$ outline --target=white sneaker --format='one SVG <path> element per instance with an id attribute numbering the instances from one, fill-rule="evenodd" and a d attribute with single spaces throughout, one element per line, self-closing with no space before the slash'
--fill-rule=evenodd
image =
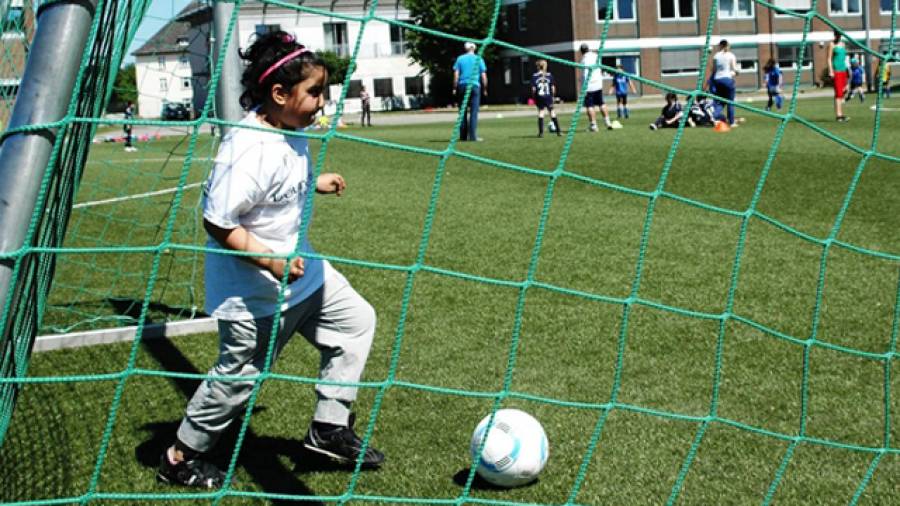
<path id="1" fill-rule="evenodd" d="M 598 130 L 597 124 L 596 123 L 592 123 L 589 128 L 589 131 L 592 132 L 597 132 Z"/>

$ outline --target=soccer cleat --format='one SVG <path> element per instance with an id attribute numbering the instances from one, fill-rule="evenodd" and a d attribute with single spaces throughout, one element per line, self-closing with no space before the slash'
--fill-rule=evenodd
<path id="1" fill-rule="evenodd" d="M 598 130 L 596 123 L 592 123 L 589 128 L 589 131 L 592 132 L 597 132 Z"/>
<path id="2" fill-rule="evenodd" d="M 652 130 L 656 130 L 658 128 L 656 124 L 655 123 L 651 123 L 650 125 L 649 123 L 649 129 Z"/>
<path id="3" fill-rule="evenodd" d="M 224 483 L 225 473 L 212 464 L 197 458 L 172 464 L 169 459 L 166 450 L 162 454 L 157 476 L 158 481 L 168 484 L 209 489 L 220 489 Z"/>
<path id="4" fill-rule="evenodd" d="M 311 426 L 303 442 L 304 447 L 308 450 L 328 457 L 340 464 L 349 465 L 355 464 L 362 450 L 363 442 L 352 429 L 355 416 L 351 415 L 349 427 L 342 427 L 326 432 L 317 431 L 314 426 Z M 369 445 L 365 451 L 362 461 L 362 468 L 379 468 L 385 459 L 384 454 Z"/>

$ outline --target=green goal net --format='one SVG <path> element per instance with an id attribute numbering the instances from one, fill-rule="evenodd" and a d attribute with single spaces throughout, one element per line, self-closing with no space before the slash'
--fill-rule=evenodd
<path id="1" fill-rule="evenodd" d="M 153 479 L 161 450 L 172 441 L 185 404 L 199 381 L 229 381 L 204 374 L 219 346 L 214 331 L 172 339 L 148 339 L 150 325 L 203 318 L 201 191 L 220 138 L 209 133 L 235 124 L 215 117 L 212 91 L 193 119 L 134 119 L 138 152 L 122 151 L 122 117 L 106 114 L 112 98 L 130 96 L 113 80 L 151 2 L 99 1 L 73 98 L 59 129 L 25 247 L 0 253 L 14 277 L 0 317 L 0 500 L 3 504 L 172 503 L 453 504 L 891 504 L 900 486 L 898 335 L 900 328 L 900 247 L 896 193 L 900 188 L 900 117 L 886 77 L 897 58 L 897 2 L 811 1 L 807 10 L 766 1 L 661 2 L 703 27 L 690 47 L 661 48 L 672 53 L 658 82 L 625 70 L 642 91 L 622 129 L 588 133 L 582 104 L 585 92 L 558 109 L 563 136 L 536 139 L 532 109 L 490 103 L 481 109 L 484 143 L 460 143 L 457 110 L 378 113 L 372 130 L 356 125 L 348 106 L 353 82 L 375 75 L 360 57 L 377 51 L 372 34 L 389 31 L 460 47 L 470 40 L 510 77 L 504 86 L 522 86 L 536 59 L 546 59 L 558 79 L 578 68 L 575 46 L 537 51 L 507 41 L 511 28 L 542 30 L 544 2 L 446 1 L 446 9 L 475 6 L 490 13 L 484 33 L 455 33 L 397 17 L 402 2 L 354 1 L 352 10 L 306 2 L 235 0 L 226 40 L 234 37 L 243 11 L 285 28 L 324 17 L 332 25 L 355 26 L 350 62 L 328 126 L 306 130 L 317 173 L 341 172 L 348 180 L 348 194 L 339 199 L 314 196 L 315 219 L 307 232 L 319 252 L 350 279 L 379 313 L 378 331 L 356 405 L 362 438 L 387 454 L 382 470 L 343 469 L 312 459 L 299 448 L 312 407 L 318 357 L 307 343 L 294 343 L 257 378 L 249 405 L 211 456 L 228 474 L 223 489 L 202 492 L 165 487 Z M 771 111 L 758 89 L 740 94 L 734 104 L 745 121 L 729 132 L 691 127 L 685 114 L 673 129 L 649 130 L 668 91 L 676 94 L 686 110 L 704 96 L 712 46 L 729 33 L 740 54 L 745 13 L 802 34 L 788 43 L 772 34 L 772 56 L 784 70 L 786 104 Z M 542 422 L 550 441 L 550 460 L 535 484 L 506 491 L 479 480 L 469 453 L 469 439 L 479 419 L 504 407 L 522 408 Z M 821 87 L 823 62 L 810 53 L 839 29 L 870 71 L 872 92 L 843 104 L 851 122 L 835 122 L 831 86 Z M 641 52 L 617 43 L 640 2 L 599 1 L 586 12 L 598 13 L 597 64 L 582 72 L 614 72 L 621 56 Z M 125 326 L 137 329 L 130 342 L 32 353 L 37 336 L 108 330 Z M 30 35 L 4 38 L 4 60 L 19 73 Z M 21 16 L 6 16 L 4 30 L 26 33 L 37 11 L 25 1 Z M 208 91 L 219 85 L 224 57 L 197 54 L 209 73 Z M 876 15 L 889 27 L 865 31 L 855 22 Z M 173 9 L 170 27 L 197 20 Z M 185 45 L 210 34 L 191 25 Z M 764 62 L 741 59 L 747 73 L 758 73 Z M 13 104 L 17 86 L 2 87 L 3 103 Z M 211 2 L 193 2 L 190 11 L 211 13 Z M 6 136 L 47 126 L 33 125 L 5 132 Z"/>

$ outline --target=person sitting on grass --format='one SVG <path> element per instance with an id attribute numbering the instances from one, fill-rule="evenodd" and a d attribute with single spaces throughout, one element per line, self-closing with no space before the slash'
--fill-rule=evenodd
<path id="1" fill-rule="evenodd" d="M 701 96 L 696 99 L 692 105 L 689 112 L 689 120 L 693 126 L 714 126 L 718 115 L 723 117 L 721 107 L 717 113 L 715 101 L 710 98 L 705 96 Z"/>
<path id="2" fill-rule="evenodd" d="M 660 128 L 676 128 L 684 113 L 682 106 L 678 101 L 677 94 L 670 92 L 665 95 L 666 105 L 662 108 L 661 115 L 655 121 L 648 126 L 652 130 L 656 130 Z"/>

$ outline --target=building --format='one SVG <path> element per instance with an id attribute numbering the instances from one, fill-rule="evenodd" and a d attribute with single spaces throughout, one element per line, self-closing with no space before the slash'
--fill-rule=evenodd
<path id="1" fill-rule="evenodd" d="M 137 116 L 141 118 L 156 119 L 162 117 L 165 104 L 183 104 L 195 115 L 201 109 L 206 97 L 206 88 L 209 77 L 208 67 L 209 43 L 209 10 L 205 2 L 195 1 L 187 5 L 176 18 L 165 25 L 144 44 L 133 53 L 135 60 L 136 82 L 138 91 Z"/>
<path id="2" fill-rule="evenodd" d="M 344 106 L 346 112 L 360 111 L 359 90 L 364 85 L 372 97 L 372 110 L 384 110 L 417 107 L 422 104 L 429 80 L 422 72 L 422 68 L 410 59 L 405 47 L 403 27 L 376 20 L 368 22 L 360 42 L 361 23 L 357 20 L 330 16 L 329 13 L 360 19 L 368 12 L 372 2 L 368 0 L 305 0 L 301 5 L 319 12 L 287 8 L 250 0 L 242 5 L 238 20 L 241 48 L 247 48 L 255 34 L 276 30 L 283 30 L 292 34 L 303 44 L 317 51 L 331 51 L 342 56 L 351 56 L 359 41 L 359 49 Z M 378 3 L 375 15 L 382 19 L 408 21 L 410 15 L 400 0 L 386 0 Z M 341 91 L 340 86 L 332 86 L 329 92 L 330 103 L 325 112 L 332 113 Z"/>
<path id="3" fill-rule="evenodd" d="M 783 71 L 786 85 L 791 85 L 798 71 L 802 86 L 821 85 L 826 68 L 826 44 L 832 37 L 832 29 L 820 20 L 814 20 L 805 42 L 803 36 L 804 20 L 779 13 L 750 0 L 504 0 L 496 36 L 500 40 L 569 61 L 576 60 L 578 47 L 584 42 L 596 50 L 606 30 L 602 62 L 610 67 L 621 63 L 626 71 L 651 80 L 686 89 L 694 88 L 701 73 L 707 75 L 701 64 L 710 13 L 715 4 L 718 9 L 710 41 L 714 45 L 723 37 L 730 41 L 741 68 L 737 83 L 739 89 L 759 89 L 763 83 L 763 66 L 773 57 Z M 898 0 L 831 0 L 818 2 L 818 12 L 838 25 L 854 39 L 874 50 L 887 51 L 891 22 L 891 8 Z M 511 49 L 502 49 L 500 62 L 489 69 L 489 95 L 503 101 L 524 101 L 530 92 L 527 82 L 534 69 L 533 58 Z M 577 97 L 574 67 L 550 61 L 550 70 L 558 79 L 559 94 L 565 101 Z M 807 13 L 811 7 L 811 0 L 769 0 L 776 6 Z M 875 61 L 863 58 L 870 82 Z M 657 94 L 660 89 L 639 85 L 639 92 Z M 859 49 L 848 43 L 850 53 L 861 53 Z M 803 61 L 798 61 L 802 44 L 805 48 Z"/>

